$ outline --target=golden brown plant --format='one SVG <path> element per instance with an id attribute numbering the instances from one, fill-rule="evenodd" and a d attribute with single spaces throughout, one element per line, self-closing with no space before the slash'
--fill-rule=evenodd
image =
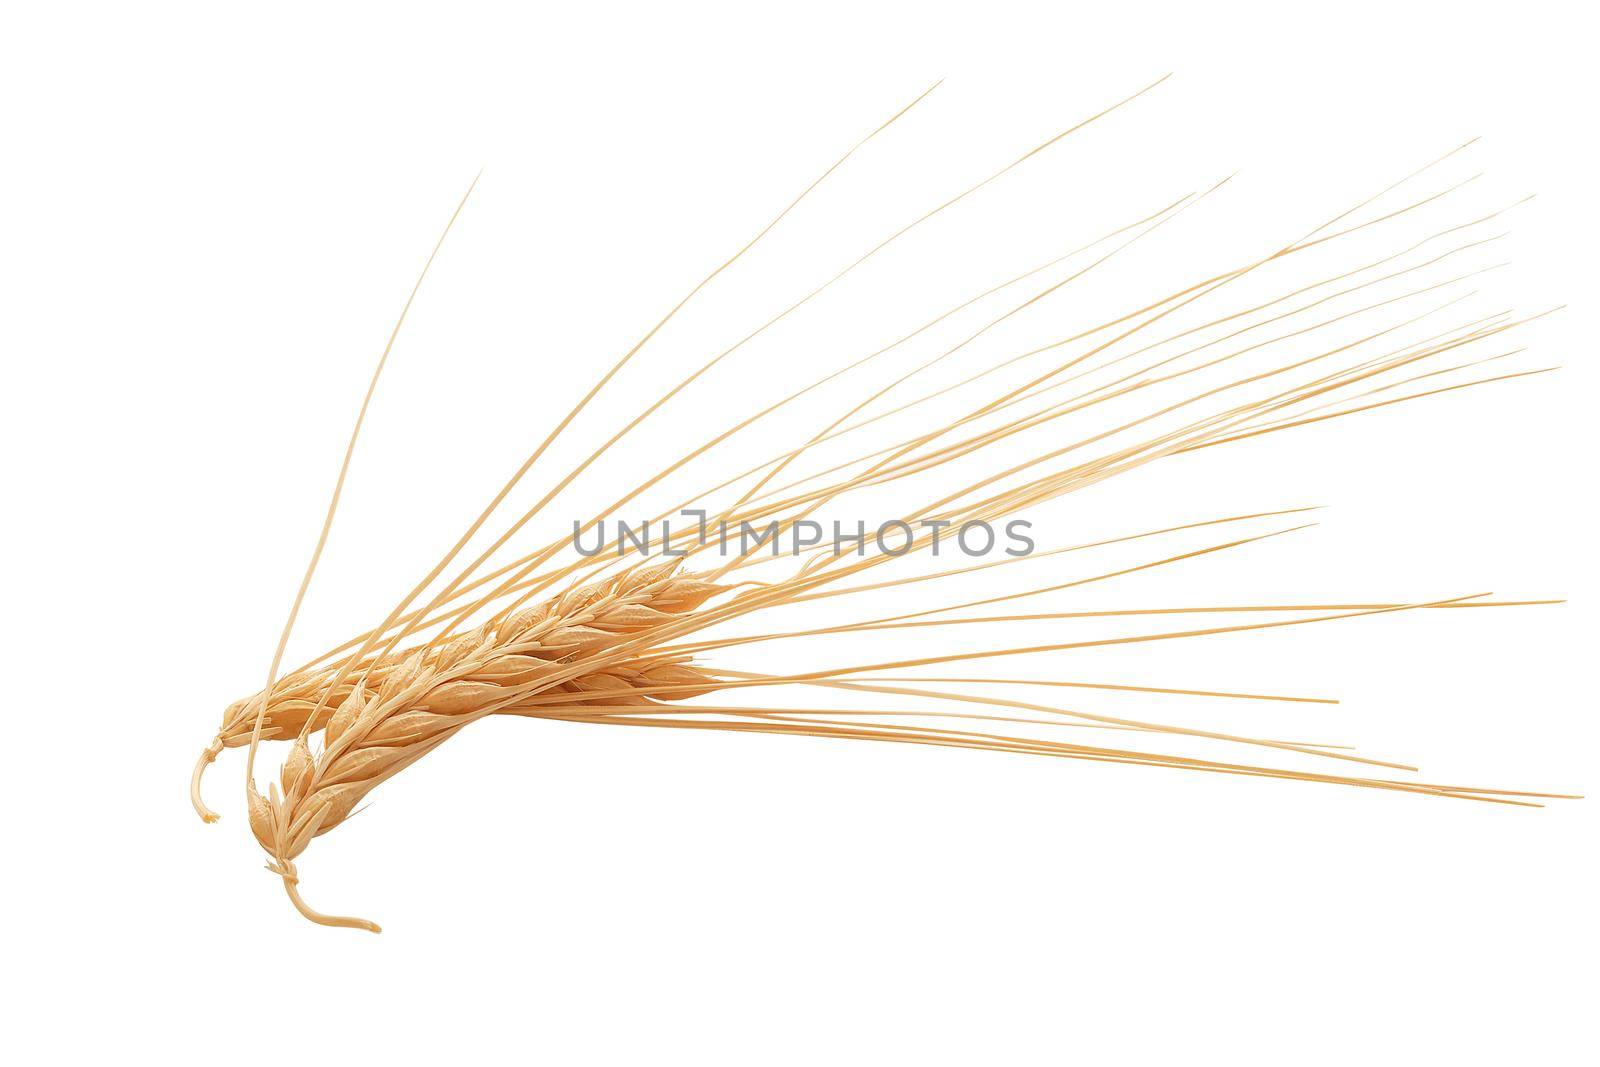
<path id="1" fill-rule="evenodd" d="M 1228 516 L 930 572 L 893 569 L 937 545 L 938 529 L 997 522 L 1160 460 L 1545 370 L 1512 371 L 1462 381 L 1458 373 L 1520 353 L 1491 346 L 1528 320 L 1503 311 L 1457 319 L 1455 287 L 1483 270 L 1436 279 L 1429 271 L 1493 240 L 1468 233 L 1501 212 L 1443 226 L 1395 251 L 1221 310 L 1209 306 L 1243 279 L 1270 279 L 1285 262 L 1346 247 L 1348 237 L 1405 221 L 1460 188 L 1456 185 L 1357 221 L 1358 214 L 1455 154 L 1448 154 L 1295 239 L 1046 344 L 983 365 L 957 382 L 905 399 L 932 366 L 964 358 L 995 327 L 1025 313 L 1222 188 L 1185 196 L 1064 255 L 987 287 L 942 314 L 705 439 L 576 526 L 587 533 L 673 475 L 804 396 L 910 345 L 938 324 L 1007 298 L 1006 308 L 882 387 L 859 389 L 857 401 L 783 450 L 656 516 L 700 506 L 709 528 L 769 527 L 782 537 L 842 501 L 858 503 L 887 488 L 912 494 L 904 550 L 855 555 L 817 544 L 785 563 L 747 550 L 719 559 L 700 529 L 666 533 L 624 557 L 571 558 L 572 538 L 556 537 L 501 563 L 502 551 L 603 454 L 701 376 L 892 243 L 1128 99 L 1064 131 L 891 233 L 818 287 L 683 378 L 584 460 L 446 581 L 446 573 L 553 442 L 682 307 L 789 214 L 815 186 L 927 96 L 926 92 L 853 147 L 732 257 L 712 271 L 607 372 L 528 457 L 447 554 L 377 625 L 279 679 L 283 652 L 330 527 L 356 438 L 390 350 L 386 347 L 360 410 L 323 528 L 262 690 L 231 705 L 191 779 L 194 806 L 210 822 L 199 792 L 202 771 L 225 747 L 246 746 L 249 824 L 301 913 L 320 923 L 377 929 L 368 921 L 320 915 L 300 898 L 295 862 L 313 839 L 344 822 L 371 790 L 476 721 L 494 713 L 612 725 L 801 735 L 953 747 L 1324 783 L 1526 805 L 1545 794 L 1354 776 L 1039 738 L 994 723 L 1190 738 L 1400 771 L 1415 769 L 1325 745 L 1187 727 L 1004 696 L 1010 686 L 1251 701 L 1318 698 L 1061 679 L 905 674 L 942 665 L 1300 626 L 1388 613 L 1529 604 L 1480 594 L 1353 603 L 1223 604 L 1064 612 L 1018 612 L 1014 604 L 1244 547 L 1301 526 L 1240 536 L 1063 581 L 1036 581 L 1024 590 L 787 630 L 763 622 L 779 608 L 833 599 L 847 608 L 868 596 L 1053 557 L 1300 513 L 1302 508 Z M 714 663 L 721 651 L 811 637 L 914 637 L 928 629 L 1084 619 L 1149 619 L 1225 615 L 1221 623 L 935 654 L 891 653 L 795 674 L 736 670 Z M 861 700 L 893 696 L 916 710 L 699 702 L 772 688 Z M 264 796 L 254 785 L 253 759 L 262 740 L 291 742 L 286 762 Z M 889 444 L 806 465 L 871 426 L 889 435 Z M 952 395 L 966 404 L 955 416 L 921 417 Z M 1061 264 L 1087 253 L 1090 261 L 1057 278 Z"/>

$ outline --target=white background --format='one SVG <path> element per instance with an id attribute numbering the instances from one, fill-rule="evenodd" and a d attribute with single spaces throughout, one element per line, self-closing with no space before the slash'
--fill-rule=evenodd
<path id="1" fill-rule="evenodd" d="M 1520 366 L 1564 365 L 1552 374 L 1297 431 L 1100 487 L 1053 514 L 1055 543 L 1253 510 L 1328 504 L 1316 528 L 1104 592 L 1107 604 L 1566 596 L 1563 607 L 1422 613 L 1194 642 L 1047 668 L 1077 677 L 1333 695 L 1343 703 L 1257 709 L 1250 726 L 1421 763 L 1430 779 L 1584 793 L 1593 787 L 1594 201 L 1592 31 L 1572 6 L 1017 5 L 292 5 L 11 5 L 0 28 L 0 184 L 7 595 L 5 1040 L 19 1063 L 145 1050 L 167 1062 L 869 1063 L 1595 1062 L 1595 801 L 1527 810 L 1318 786 L 910 747 L 514 721 L 486 721 L 377 792 L 370 810 L 312 846 L 299 865 L 312 903 L 381 920 L 382 936 L 312 927 L 293 913 L 243 824 L 238 750 L 213 767 L 206 792 L 225 819 L 204 827 L 184 796 L 189 768 L 227 702 L 259 688 L 370 366 L 439 227 L 480 165 L 487 171 L 400 338 L 295 648 L 305 656 L 377 620 L 599 371 L 850 144 L 939 76 L 949 79 L 674 326 L 601 412 L 615 419 L 903 222 L 1071 123 L 1171 70 L 1166 85 L 943 217 L 849 293 L 752 349 L 596 475 L 603 489 L 629 485 L 706 423 L 746 409 L 773 381 L 835 365 L 908 315 L 1234 172 L 1240 176 L 1061 316 L 1084 316 L 1298 234 L 1474 135 L 1485 139 L 1447 169 L 1483 206 L 1521 199 L 1481 299 L 1525 312 L 1569 306 L 1529 330 Z M 1204 706 L 1084 700 L 1087 707 L 1213 723 Z M 556 451 L 554 466 L 582 455 L 617 423 L 597 418 Z"/>

